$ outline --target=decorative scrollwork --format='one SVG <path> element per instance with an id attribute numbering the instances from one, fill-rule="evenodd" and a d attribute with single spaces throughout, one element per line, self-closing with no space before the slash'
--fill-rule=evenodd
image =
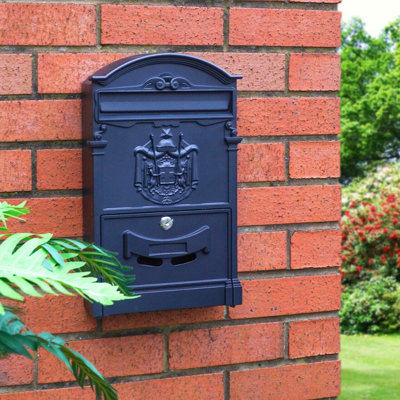
<path id="1" fill-rule="evenodd" d="M 103 139 L 103 135 L 106 131 L 107 129 L 107 125 L 102 124 L 101 126 L 100 124 L 100 130 L 95 132 L 93 136 L 95 141 L 101 141 Z"/>
<path id="2" fill-rule="evenodd" d="M 181 77 L 174 77 L 170 74 L 164 73 L 157 77 L 154 77 L 148 80 L 144 85 L 144 89 L 152 89 L 154 88 L 158 90 L 166 90 L 164 89 L 176 90 L 183 87 L 191 87 L 191 84 L 185 79 Z"/>
<path id="3" fill-rule="evenodd" d="M 227 121 L 225 125 L 226 129 L 228 129 L 230 131 L 230 135 L 233 137 L 236 137 L 238 132 L 234 125 L 233 125 L 232 121 Z"/>
<path id="4" fill-rule="evenodd" d="M 159 90 L 164 90 L 165 88 L 169 88 L 173 90 L 175 90 L 179 88 L 180 87 L 180 83 L 178 79 L 176 78 L 171 77 L 173 76 L 166 74 L 164 74 L 157 78 L 158 79 L 155 84 L 155 87 Z"/>

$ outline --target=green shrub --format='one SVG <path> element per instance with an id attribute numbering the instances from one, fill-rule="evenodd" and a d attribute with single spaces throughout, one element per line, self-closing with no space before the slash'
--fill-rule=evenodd
<path id="1" fill-rule="evenodd" d="M 342 333 L 348 334 L 365 333 L 373 334 L 378 333 L 391 333 L 400 331 L 400 284 L 394 279 L 390 277 L 381 277 L 377 276 L 369 280 L 361 281 L 351 286 L 346 287 L 342 293 L 342 308 L 340 312 L 341 328 Z"/>

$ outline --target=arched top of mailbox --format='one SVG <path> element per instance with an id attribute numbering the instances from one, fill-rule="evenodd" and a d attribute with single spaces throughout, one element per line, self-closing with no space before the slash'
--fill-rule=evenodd
<path id="1" fill-rule="evenodd" d="M 162 54 L 138 55 L 129 57 L 118 60 L 100 69 L 93 74 L 91 78 L 94 81 L 102 85 L 105 85 L 124 74 L 142 67 L 166 63 L 170 64 L 185 65 L 202 71 L 214 77 L 224 84 L 229 84 L 243 77 L 240 75 L 234 75 L 230 74 L 221 68 L 210 62 L 194 56 L 172 53 L 164 53 Z"/>

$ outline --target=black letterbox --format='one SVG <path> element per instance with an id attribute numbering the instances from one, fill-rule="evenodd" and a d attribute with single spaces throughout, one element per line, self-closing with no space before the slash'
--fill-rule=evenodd
<path id="1" fill-rule="evenodd" d="M 140 298 L 119 302 L 112 306 L 92 305 L 92 314 L 97 317 L 114 314 L 220 305 L 241 305 L 242 289 L 237 277 L 237 144 L 241 141 L 236 132 L 236 80 L 241 76 L 233 76 L 211 63 L 192 56 L 177 54 L 156 54 L 130 57 L 113 63 L 99 70 L 85 82 L 83 108 L 84 134 L 87 144 L 84 150 L 84 227 L 86 239 L 116 252 L 122 264 L 131 266 L 135 276 L 134 291 Z"/>

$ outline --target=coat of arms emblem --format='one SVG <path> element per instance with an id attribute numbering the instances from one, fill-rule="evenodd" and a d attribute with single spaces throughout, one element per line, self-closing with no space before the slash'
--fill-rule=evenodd
<path id="1" fill-rule="evenodd" d="M 137 146 L 134 150 L 135 164 L 135 185 L 138 191 L 147 199 L 157 204 L 175 204 L 189 196 L 192 191 L 196 188 L 198 183 L 197 162 L 198 146 L 188 144 L 183 138 L 183 133 L 177 133 L 175 140 L 170 128 L 162 128 L 160 139 L 156 145 L 155 141 L 154 134 L 150 134 L 150 140 L 142 146 Z"/>

